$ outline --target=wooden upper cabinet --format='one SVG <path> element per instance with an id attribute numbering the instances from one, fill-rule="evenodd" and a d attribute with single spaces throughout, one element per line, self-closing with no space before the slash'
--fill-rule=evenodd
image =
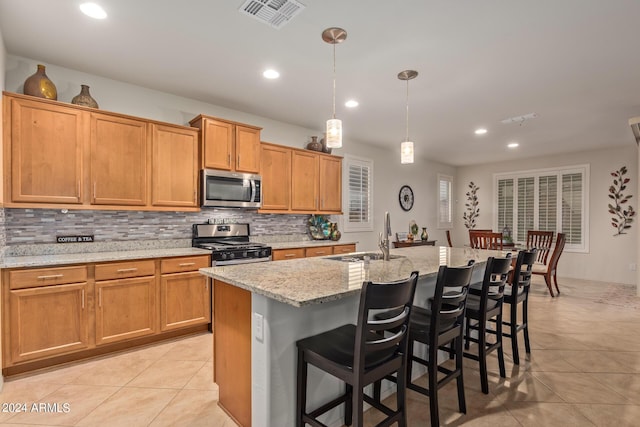
<path id="1" fill-rule="evenodd" d="M 319 185 L 319 190 L 320 202 L 319 211 L 341 212 L 342 202 L 342 159 L 338 157 L 320 156 L 319 162 L 320 162 L 319 168 L 320 172 Z"/>
<path id="2" fill-rule="evenodd" d="M 120 205 L 147 205 L 147 122 L 121 117 L 92 113 L 91 120 L 90 154 L 91 162 L 91 204 Z"/>
<path id="3" fill-rule="evenodd" d="M 292 150 L 292 157 L 291 192 L 291 209 L 302 211 L 314 211 L 318 210 L 318 193 L 319 189 L 318 185 L 319 175 L 319 155 L 301 150 Z"/>
<path id="4" fill-rule="evenodd" d="M 83 143 L 88 133 L 87 112 L 63 106 L 4 96 L 4 113 L 11 116 L 10 124 L 5 122 L 5 144 L 10 144 L 10 158 L 5 159 L 5 171 L 11 170 L 11 175 L 5 177 L 6 185 L 10 185 L 10 196 L 7 201 L 15 202 L 82 204 L 83 158 Z M 9 192 L 7 187 L 5 194 Z"/>
<path id="5" fill-rule="evenodd" d="M 201 167 L 206 168 L 252 173 L 258 173 L 260 166 L 260 134 L 261 128 L 207 116 L 200 115 L 190 121 L 191 126 L 201 129 L 201 142 L 202 158 Z"/>
<path id="6" fill-rule="evenodd" d="M 156 124 L 151 124 L 152 146 L 151 205 L 156 206 L 166 206 L 197 207 L 198 148 L 198 133 L 196 129 L 174 127 Z"/>
<path id="7" fill-rule="evenodd" d="M 262 180 L 262 206 L 261 210 L 272 210 L 285 211 L 290 208 L 291 172 L 291 149 L 283 146 L 261 143 L 260 163 L 261 161 L 260 173 Z"/>
<path id="8" fill-rule="evenodd" d="M 235 129 L 235 170 L 241 172 L 254 173 L 258 173 L 260 168 L 260 129 L 237 125 Z"/>
<path id="9" fill-rule="evenodd" d="M 234 127 L 232 124 L 216 120 L 212 120 L 206 119 L 203 123 L 202 133 L 203 145 L 204 167 L 225 170 L 232 170 L 232 166 L 231 162 L 234 136 Z"/>

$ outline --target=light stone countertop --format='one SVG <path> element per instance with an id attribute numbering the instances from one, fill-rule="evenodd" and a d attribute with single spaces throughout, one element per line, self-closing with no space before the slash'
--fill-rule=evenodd
<path id="1" fill-rule="evenodd" d="M 460 248 L 421 246 L 408 248 L 392 249 L 390 254 L 400 256 L 389 261 L 371 260 L 369 268 L 365 268 L 364 262 L 345 262 L 330 258 L 339 256 L 305 258 L 283 261 L 225 266 L 199 269 L 201 273 L 207 276 L 287 304 L 299 307 L 336 300 L 358 293 L 364 281 L 383 282 L 406 279 L 412 271 L 418 270 L 421 278 L 436 275 L 440 265 L 459 266 L 466 265 L 469 259 L 475 259 L 477 264 L 484 264 L 489 256 L 504 256 L 507 252 Z"/>
<path id="2" fill-rule="evenodd" d="M 353 244 L 357 244 L 359 241 L 349 240 L 341 240 L 336 241 L 328 240 L 311 240 L 292 242 L 274 242 L 266 243 L 273 249 L 282 249 L 301 248 L 323 246 L 331 246 Z"/>
<path id="3" fill-rule="evenodd" d="M 7 256 L 0 260 L 0 268 L 15 268 L 45 266 L 57 266 L 61 265 L 98 262 L 119 261 L 142 259 L 202 255 L 210 255 L 212 251 L 189 247 L 177 248 L 151 249 L 96 252 L 57 254 L 22 256 Z"/>

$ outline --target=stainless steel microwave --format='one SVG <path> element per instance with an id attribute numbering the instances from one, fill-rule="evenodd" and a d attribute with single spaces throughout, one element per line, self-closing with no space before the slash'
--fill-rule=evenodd
<path id="1" fill-rule="evenodd" d="M 204 169 L 201 173 L 201 206 L 206 207 L 227 207 L 250 208 L 259 208 L 261 205 L 262 194 L 261 177 L 258 175 L 236 172 L 231 172 L 208 169 Z"/>

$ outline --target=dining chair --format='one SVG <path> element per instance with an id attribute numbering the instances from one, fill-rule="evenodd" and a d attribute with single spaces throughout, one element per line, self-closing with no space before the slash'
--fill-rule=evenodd
<path id="1" fill-rule="evenodd" d="M 559 233 L 558 232 L 554 249 L 550 259 L 548 265 L 535 264 L 533 267 L 532 273 L 536 275 L 543 275 L 551 297 L 554 297 L 551 280 L 552 276 L 558 295 L 560 292 L 558 286 L 557 278 L 556 274 L 558 262 L 566 243 L 566 233 Z"/>
<path id="2" fill-rule="evenodd" d="M 414 270 L 408 279 L 395 282 L 383 283 L 363 282 L 357 320 L 357 325 L 348 324 L 320 334 L 302 339 L 296 342 L 298 352 L 296 408 L 296 426 L 301 427 L 308 423 L 314 426 L 324 426 L 316 418 L 340 404 L 345 403 L 344 424 L 363 427 L 363 403 L 368 403 L 388 416 L 384 425 L 398 424 L 400 426 L 407 426 L 406 401 L 406 385 L 408 358 L 409 332 L 409 321 L 413 309 L 412 305 L 419 273 Z M 310 412 L 307 412 L 307 373 L 309 363 L 343 381 L 346 385 L 344 394 Z M 396 410 L 390 408 L 364 394 L 364 387 L 394 373 L 397 377 Z M 395 310 L 395 316 L 384 319 L 375 319 L 372 314 L 380 310 Z"/>
<path id="3" fill-rule="evenodd" d="M 511 268 L 512 260 L 510 252 L 507 257 L 501 258 L 488 257 L 482 282 L 479 290 L 472 285 L 469 290 L 466 313 L 465 338 L 465 349 L 464 356 L 479 362 L 482 393 L 488 394 L 487 355 L 491 352 L 497 351 L 500 376 L 505 378 L 505 366 L 502 339 L 502 331 L 504 288 Z M 478 344 L 476 353 L 469 352 L 471 342 Z M 492 318 L 495 322 L 495 329 L 488 328 L 488 323 Z M 487 342 L 487 334 L 495 336 L 495 342 Z M 472 335 L 472 330 L 478 334 Z"/>
<path id="4" fill-rule="evenodd" d="M 448 244 L 449 247 L 453 247 L 452 243 L 450 230 L 446 230 L 446 236 Z"/>
<path id="5" fill-rule="evenodd" d="M 481 230 L 469 230 L 470 239 L 472 248 L 481 249 L 486 249 L 503 250 L 503 245 L 502 234 L 496 232 Z"/>
<path id="6" fill-rule="evenodd" d="M 554 231 L 527 230 L 527 237 L 526 248 L 528 249 L 537 248 L 537 263 L 546 265 L 547 263 L 549 253 L 551 248 L 554 235 Z"/>
<path id="7" fill-rule="evenodd" d="M 509 305 L 510 310 L 508 322 L 503 320 L 503 326 L 507 326 L 507 331 L 503 331 L 503 336 L 511 339 L 512 349 L 512 355 L 514 364 L 519 365 L 519 353 L 517 341 L 517 333 L 521 331 L 523 332 L 526 353 L 530 355 L 530 345 L 528 327 L 528 298 L 532 274 L 532 270 L 537 256 L 537 251 L 535 248 L 530 250 L 523 250 L 519 251 L 512 277 L 512 281 L 510 285 L 505 287 L 503 303 Z M 518 322 L 518 307 L 521 307 L 521 313 L 522 321 Z"/>

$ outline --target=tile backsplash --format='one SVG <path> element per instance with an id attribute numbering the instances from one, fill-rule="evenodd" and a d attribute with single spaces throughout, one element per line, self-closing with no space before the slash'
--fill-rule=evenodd
<path id="1" fill-rule="evenodd" d="M 206 209 L 200 212 L 105 211 L 73 210 L 66 212 L 54 209 L 0 209 L 0 241 L 3 252 L 6 246 L 56 243 L 56 236 L 71 235 L 94 235 L 95 242 L 158 240 L 191 239 L 191 224 L 206 222 L 210 219 L 223 220 L 234 222 L 246 222 L 250 224 L 251 235 L 259 239 L 272 240 L 280 236 L 295 235 L 298 240 L 307 236 L 307 223 L 308 215 L 260 214 L 254 211 L 235 209 Z"/>

